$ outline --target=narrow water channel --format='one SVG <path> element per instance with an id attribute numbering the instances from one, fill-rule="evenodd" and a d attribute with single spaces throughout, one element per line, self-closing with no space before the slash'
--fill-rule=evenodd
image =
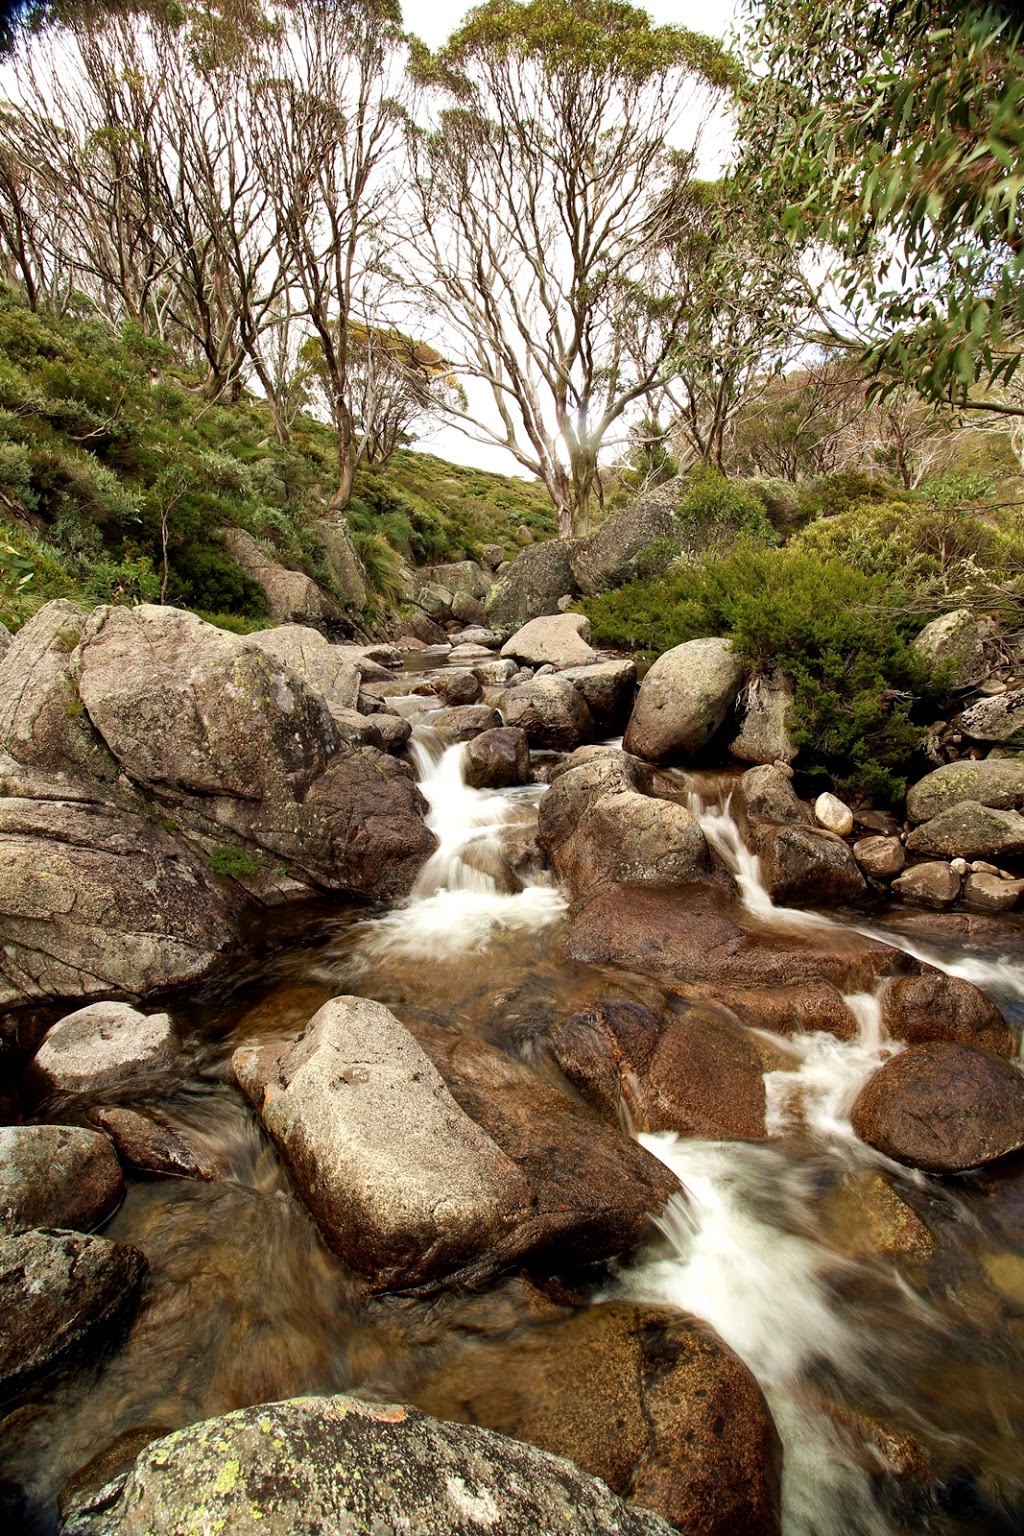
<path id="1" fill-rule="evenodd" d="M 150 1289 L 125 1341 L 0 1421 L 2 1475 L 30 1497 L 23 1529 L 46 1534 L 58 1529 L 58 1496 L 69 1480 L 103 1481 L 93 1457 L 115 1470 L 149 1438 L 252 1402 L 344 1390 L 415 1401 L 449 1344 L 428 1303 L 370 1301 L 361 1282 L 327 1250 L 230 1074 L 230 1055 L 240 1044 L 293 1037 L 328 997 L 352 992 L 382 1000 L 404 1021 L 424 1020 L 481 1037 L 528 1061 L 545 1025 L 609 996 L 643 1002 L 658 990 L 643 976 L 565 962 L 561 953 L 566 901 L 547 875 L 519 857 L 514 875 L 502 849 L 527 845 L 542 787 L 483 793 L 464 784 L 461 746 L 443 749 L 428 725 L 417 724 L 412 748 L 438 846 L 406 904 L 372 915 L 311 910 L 306 932 L 268 964 L 191 1000 L 177 1015 L 187 1039 L 184 1071 L 121 1101 L 147 1108 L 188 1133 L 222 1175 L 215 1183 L 130 1178 L 127 1198 L 104 1235 L 141 1246 L 151 1261 Z M 886 1039 L 873 995 L 847 997 L 860 1029 L 848 1042 L 823 1033 L 770 1040 L 782 1059 L 766 1076 L 769 1140 L 725 1143 L 646 1134 L 644 1144 L 676 1172 L 689 1198 L 672 1202 L 648 1251 L 593 1286 L 589 1297 L 664 1301 L 706 1319 L 753 1370 L 768 1399 L 783 1441 L 785 1536 L 886 1536 L 1024 1531 L 1024 1157 L 991 1171 L 939 1183 L 891 1163 L 855 1138 L 848 1114 L 860 1085 L 898 1045 Z M 736 876 L 747 911 L 768 927 L 843 930 L 843 919 L 774 908 L 728 806 L 728 785 L 679 780 L 708 838 Z M 939 945 L 903 935 L 880 914 L 876 922 L 848 921 L 988 989 L 1015 1019 L 1024 1001 L 1019 925 L 1008 920 L 1004 948 Z M 881 1253 L 864 1196 L 882 1175 L 897 1190 L 919 1240 Z M 499 1286 L 477 1306 L 500 1312 L 506 1337 L 536 1326 L 514 1286 Z M 89 1103 L 39 1105 L 38 1119 L 84 1120 Z"/>

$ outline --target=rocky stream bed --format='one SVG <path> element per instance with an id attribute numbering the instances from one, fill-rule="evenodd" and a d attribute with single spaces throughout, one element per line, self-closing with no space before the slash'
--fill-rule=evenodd
<path id="1" fill-rule="evenodd" d="M 0 1138 L 0 1504 L 6 1530 L 100 1536 L 148 1532 L 685 1532 L 700 1536 L 1016 1532 L 1024 1519 L 1024 1088 L 1020 1068 L 1024 962 L 1017 884 L 1024 767 L 1008 756 L 938 767 L 912 789 L 907 822 L 798 799 L 779 744 L 779 699 L 736 713 L 743 670 L 716 640 L 669 652 L 636 690 L 632 662 L 595 656 L 578 616 L 538 619 L 508 639 L 477 626 L 441 649 L 342 648 L 294 625 L 239 640 L 172 609 L 79 611 L 51 603 L 10 643 L 0 667 L 0 960 L 4 1046 Z M 714 742 L 747 737 L 730 767 Z"/>

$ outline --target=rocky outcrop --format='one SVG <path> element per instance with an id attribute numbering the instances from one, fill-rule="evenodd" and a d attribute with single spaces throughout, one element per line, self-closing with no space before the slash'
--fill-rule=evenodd
<path id="1" fill-rule="evenodd" d="M 661 763 L 690 758 L 706 746 L 723 723 L 743 683 L 743 666 L 726 639 L 693 640 L 663 653 L 644 678 L 624 737 L 624 750 L 652 762 Z"/>
<path id="2" fill-rule="evenodd" d="M 499 577 L 488 594 L 485 603 L 487 623 L 507 635 L 537 617 L 558 613 L 558 599 L 567 594 L 574 594 L 577 590 L 570 563 L 571 543 L 554 538 L 542 543 L 528 545 Z"/>
<path id="3" fill-rule="evenodd" d="M 356 628 L 336 601 L 325 592 L 305 573 L 285 568 L 260 541 L 240 528 L 226 530 L 223 536 L 225 549 L 242 571 L 264 590 L 269 617 L 277 624 L 295 623 L 350 633 Z"/>
<path id="4" fill-rule="evenodd" d="M 0 658 L 1 660 L 12 641 L 13 637 L 5 625 L 0 622 Z"/>
<path id="5" fill-rule="evenodd" d="M 493 578 L 489 569 L 485 569 L 475 561 L 465 560 L 421 568 L 414 573 L 418 587 L 430 585 L 444 589 L 450 593 L 453 598 L 460 593 L 477 600 L 485 599 L 493 584 Z"/>
<path id="6" fill-rule="evenodd" d="M 32 1228 L 54 1227 L 90 1231 L 111 1216 L 123 1197 L 124 1179 L 110 1139 L 105 1135 L 81 1128 L 53 1125 L 0 1127 L 0 1232 L 17 1232 Z"/>
<path id="7" fill-rule="evenodd" d="M 644 1229 L 647 1213 L 663 1204 L 676 1185 L 660 1164 L 521 1066 L 481 1042 L 420 1024 L 410 1033 L 380 1003 L 336 998 L 317 1013 L 299 1044 L 236 1052 L 235 1073 L 275 1139 L 330 1245 L 380 1289 L 427 1287 L 443 1279 L 479 1280 L 514 1260 L 557 1248 L 562 1260 L 602 1257 L 633 1247 Z"/>
<path id="8" fill-rule="evenodd" d="M 344 605 L 360 612 L 366 607 L 368 598 L 366 571 L 356 550 L 348 524 L 343 515 L 319 519 L 314 526 L 315 533 L 321 544 L 335 587 Z"/>
<path id="9" fill-rule="evenodd" d="M 638 559 L 650 554 L 652 545 L 662 551 L 660 566 L 663 570 L 683 546 L 684 536 L 675 514 L 680 496 L 679 480 L 673 480 L 638 497 L 625 507 L 614 511 L 592 537 L 577 542 L 571 556 L 572 573 L 580 591 L 587 595 L 618 586 L 634 578 L 637 573 Z M 645 565 L 645 575 L 655 574 L 655 570 Z"/>
<path id="10" fill-rule="evenodd" d="M 919 780 L 908 790 L 906 808 L 908 820 L 914 823 L 926 822 L 964 802 L 973 802 L 995 809 L 1016 809 L 1024 805 L 1024 763 L 1011 760 L 989 759 L 977 762 L 968 761 L 946 764 Z"/>
<path id="11" fill-rule="evenodd" d="M 942 676 L 946 687 L 956 689 L 968 688 L 984 679 L 987 669 L 981 626 L 970 610 L 960 609 L 942 615 L 927 624 L 913 642 L 913 648 L 924 662 L 932 676 Z"/>
<path id="12" fill-rule="evenodd" d="M 34 1230 L 0 1237 L 0 1313 L 5 1321 L 0 1333 L 0 1397 L 5 1397 L 29 1383 L 34 1377 L 90 1346 L 134 1304 L 138 1287 L 147 1267 L 144 1256 L 136 1249 L 97 1237 L 59 1230 Z"/>
<path id="13" fill-rule="evenodd" d="M 453 1360 L 416 1390 L 416 1401 L 441 1417 L 482 1424 L 566 1457 L 636 1505 L 645 1505 L 691 1536 L 771 1536 L 779 1530 L 780 1446 L 763 1397 L 750 1372 L 705 1324 L 668 1307 L 605 1302 L 557 1318 L 526 1336 L 495 1340 L 468 1338 Z M 494 1381 L 509 1382 L 508 1391 L 494 1392 Z"/>
<path id="14" fill-rule="evenodd" d="M 1024 689 L 1018 688 L 980 701 L 964 711 L 960 718 L 960 729 L 974 740 L 1006 746 L 1024 746 Z"/>
<path id="15" fill-rule="evenodd" d="M 528 783 L 530 767 L 529 745 L 525 732 L 517 728 L 503 727 L 483 732 L 466 744 L 463 756 L 463 776 L 466 783 L 476 789 L 495 789 Z"/>
<path id="16" fill-rule="evenodd" d="M 738 731 L 729 744 L 729 754 L 740 761 L 764 765 L 778 762 L 791 763 L 797 755 L 797 748 L 792 741 L 791 734 L 794 700 L 794 690 L 788 678 L 778 669 L 772 669 L 765 674 L 758 673 L 749 678 L 737 701 L 737 712 L 740 722 Z"/>
<path id="17" fill-rule="evenodd" d="M 410 1528 L 411 1510 L 419 1528 L 433 1536 L 491 1536 L 527 1532 L 535 1536 L 670 1536 L 671 1528 L 656 1514 L 628 1507 L 601 1482 L 562 1459 L 479 1427 L 439 1422 L 414 1409 L 345 1397 L 309 1398 L 259 1405 L 194 1425 L 148 1445 L 122 1486 L 105 1489 L 64 1527 L 64 1536 L 163 1536 L 189 1528 L 201 1508 L 208 1530 L 230 1531 L 232 1536 L 311 1536 L 318 1532 L 397 1532 Z"/>
<path id="18" fill-rule="evenodd" d="M 361 680 L 360 671 L 341 649 L 330 644 L 320 632 L 307 626 L 289 624 L 258 632 L 248 637 L 248 643 L 268 653 L 300 678 L 312 692 L 323 698 L 329 709 L 350 710 L 356 708 Z"/>
<path id="19" fill-rule="evenodd" d="M 597 654 L 589 645 L 591 624 L 582 614 L 562 613 L 551 616 L 533 619 L 514 633 L 501 649 L 501 656 L 514 659 L 531 666 L 553 665 L 557 668 L 587 666 L 598 660 Z"/>
<path id="20" fill-rule="evenodd" d="M 920 825 L 907 837 L 906 846 L 910 852 L 942 855 L 948 858 L 959 857 L 972 860 L 1024 855 L 1024 816 L 1015 811 L 993 809 L 974 801 L 964 800 L 951 806 Z"/>
<path id="21" fill-rule="evenodd" d="M 43 1092 L 90 1093 L 115 1086 L 142 1075 L 165 1071 L 174 1065 L 181 1050 L 177 1032 L 166 1012 L 146 1016 L 123 1002 L 97 1002 L 64 1017 L 50 1029 L 29 1068 L 34 1085 Z"/>
<path id="22" fill-rule="evenodd" d="M 538 678 L 510 689 L 502 702 L 502 714 L 506 724 L 524 730 L 532 747 L 570 751 L 594 736 L 594 722 L 581 692 L 569 681 L 558 675 Z"/>
<path id="23" fill-rule="evenodd" d="M 613 1124 L 618 1124 L 624 1107 L 636 1132 L 668 1131 L 715 1140 L 765 1137 L 764 1063 L 747 1032 L 729 1023 L 710 1009 L 693 1008 L 681 1016 L 658 1017 L 638 1004 L 607 1002 L 558 1023 L 545 1033 L 542 1047 L 578 1091 Z"/>
<path id="24" fill-rule="evenodd" d="M 1007 1060 L 975 1046 L 947 1041 L 913 1045 L 888 1061 L 868 1082 L 858 1096 L 851 1113 L 853 1128 L 862 1140 L 903 1164 L 937 1174 L 950 1174 L 981 1166 L 1024 1147 L 1024 1078 Z"/>
<path id="25" fill-rule="evenodd" d="M 0 801 L 0 1006 L 49 998 L 100 998 L 112 993 L 140 997 L 199 980 L 210 974 L 237 945 L 240 901 L 181 840 L 149 821 L 106 802 L 12 797 Z"/>

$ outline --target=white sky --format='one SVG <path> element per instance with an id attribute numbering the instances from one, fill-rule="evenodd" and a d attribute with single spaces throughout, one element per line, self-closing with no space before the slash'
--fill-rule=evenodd
<path id="1" fill-rule="evenodd" d="M 643 7 L 656 23 L 680 25 L 724 39 L 733 28 L 738 9 L 738 0 L 647 0 Z M 524 474 L 510 453 L 501 448 L 473 441 L 453 426 L 446 426 L 419 439 L 415 446 L 451 461 L 515 475 Z M 462 0 L 403 0 L 403 18 L 406 28 L 435 49 L 445 42 L 471 7 Z"/>

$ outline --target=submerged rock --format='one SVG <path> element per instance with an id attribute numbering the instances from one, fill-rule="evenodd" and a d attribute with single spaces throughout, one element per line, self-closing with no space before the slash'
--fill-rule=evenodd
<path id="1" fill-rule="evenodd" d="M 722 724 L 741 687 L 744 675 L 742 663 L 725 639 L 704 639 L 687 642 L 664 653 L 653 665 L 643 681 L 624 737 L 624 750 L 657 764 L 690 757 L 704 748 Z"/>
<path id="2" fill-rule="evenodd" d="M 113 1086 L 139 1075 L 167 1070 L 176 1062 L 181 1048 L 177 1032 L 168 1014 L 160 1013 L 146 1016 L 123 1002 L 97 1002 L 62 1018 L 48 1032 L 29 1069 L 33 1082 L 45 1092 L 86 1093 Z"/>
<path id="3" fill-rule="evenodd" d="M 129 1167 L 150 1174 L 210 1181 L 217 1176 L 214 1168 L 176 1132 L 145 1115 L 118 1106 L 91 1110 L 90 1119 L 105 1131 L 116 1147 L 119 1157 Z"/>
<path id="4" fill-rule="evenodd" d="M 434 1374 L 416 1393 L 418 1403 L 442 1417 L 486 1426 L 566 1457 L 636 1505 L 650 1508 L 689 1536 L 773 1536 L 779 1529 L 781 1449 L 764 1397 L 750 1372 L 705 1324 L 667 1307 L 604 1301 L 526 1334 L 496 1341 L 468 1337 L 450 1365 Z"/>
<path id="5" fill-rule="evenodd" d="M 657 1514 L 629 1507 L 600 1482 L 564 1460 L 482 1428 L 439 1422 L 412 1408 L 341 1397 L 309 1398 L 255 1406 L 190 1426 L 145 1448 L 123 1486 L 112 1485 L 64 1526 L 64 1536 L 171 1536 L 193 1529 L 230 1532 L 232 1536 L 323 1536 L 329 1532 L 396 1533 L 416 1529 L 435 1536 L 640 1536 L 669 1536 L 670 1528 Z"/>
<path id="6" fill-rule="evenodd" d="M 986 1164 L 1024 1147 L 1024 1078 L 1010 1062 L 976 1046 L 947 1041 L 913 1045 L 888 1061 L 869 1081 L 858 1096 L 851 1112 L 852 1127 L 862 1140 L 903 1164 L 937 1174 L 957 1173 Z"/>
<path id="7" fill-rule="evenodd" d="M 56 1124 L 0 1127 L 0 1231 L 10 1232 L 49 1227 L 88 1231 L 102 1223 L 117 1207 L 124 1194 L 124 1180 L 110 1138 L 95 1131 Z"/>
<path id="8" fill-rule="evenodd" d="M 36 1375 L 70 1357 L 109 1327 L 134 1303 L 137 1288 L 147 1268 L 145 1257 L 135 1248 L 97 1237 L 59 1230 L 34 1230 L 0 1237 L 0 1313 L 5 1321 L 0 1333 L 0 1397 L 20 1388 Z"/>

